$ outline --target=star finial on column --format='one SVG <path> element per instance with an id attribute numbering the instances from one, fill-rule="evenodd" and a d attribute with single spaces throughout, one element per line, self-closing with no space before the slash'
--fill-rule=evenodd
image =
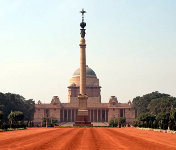
<path id="1" fill-rule="evenodd" d="M 79 12 L 82 13 L 82 22 L 84 22 L 84 13 L 86 13 L 86 10 L 85 12 L 83 8 L 82 11 Z"/>
<path id="2" fill-rule="evenodd" d="M 86 23 L 84 21 L 84 13 L 86 13 L 86 12 L 83 8 L 82 11 L 79 12 L 82 14 L 82 22 L 80 23 L 81 29 L 80 28 L 81 32 L 82 33 L 80 33 L 82 38 L 84 38 L 86 33 L 85 32 L 86 29 L 84 29 L 86 25 Z"/>

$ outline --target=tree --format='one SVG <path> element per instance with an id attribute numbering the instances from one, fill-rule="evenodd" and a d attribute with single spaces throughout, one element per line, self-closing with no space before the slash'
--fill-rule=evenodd
<path id="1" fill-rule="evenodd" d="M 156 117 L 156 121 L 157 121 L 160 129 L 168 129 L 168 127 L 170 119 L 170 113 L 159 113 Z"/>
<path id="2" fill-rule="evenodd" d="M 115 118 L 115 122 L 114 123 L 114 119 L 113 117 L 110 121 L 110 126 L 112 126 L 117 127 L 118 123 L 118 118 Z M 120 126 L 124 126 L 126 122 L 126 118 L 122 117 L 119 117 L 119 124 Z"/>
<path id="3" fill-rule="evenodd" d="M 170 119 L 169 126 L 171 130 L 176 130 L 176 109 L 172 109 L 170 113 Z"/>
<path id="4" fill-rule="evenodd" d="M 126 118 L 124 117 L 119 117 L 119 124 L 122 126 L 124 126 L 126 122 Z"/>
<path id="5" fill-rule="evenodd" d="M 53 117 L 49 118 L 51 117 L 44 117 L 46 116 L 42 117 L 42 120 L 45 124 L 46 126 L 46 119 L 47 121 L 47 126 L 55 126 L 53 125 L 57 123 L 57 119 Z"/>
<path id="6" fill-rule="evenodd" d="M 3 116 L 3 112 L 1 110 L 0 112 L 0 122 L 2 120 Z"/>
<path id="7" fill-rule="evenodd" d="M 148 106 L 153 99 L 155 99 L 163 97 L 170 97 L 170 95 L 162 93 L 160 93 L 157 91 L 151 93 L 141 96 L 143 97 L 137 96 L 139 97 L 134 98 L 132 104 L 133 102 L 132 108 L 136 110 L 137 110 L 138 114 L 142 113 L 149 112 L 148 107 Z"/>
<path id="8" fill-rule="evenodd" d="M 3 113 L 4 112 L 0 111 L 0 126 L 2 123 Z"/>
<path id="9" fill-rule="evenodd" d="M 11 112 L 8 116 L 9 121 L 13 121 L 11 122 L 16 123 L 19 121 L 22 121 L 24 118 L 23 112 L 17 111 L 13 111 L 15 112 Z"/>
<path id="10" fill-rule="evenodd" d="M 148 110 L 152 113 L 156 115 L 159 113 L 163 113 L 165 112 L 169 113 L 170 112 L 173 105 L 175 105 L 175 98 L 171 97 L 162 97 L 160 98 L 159 98 L 151 100 L 150 104 L 148 106 Z"/>
<path id="11" fill-rule="evenodd" d="M 0 111 L 3 111 L 5 107 L 4 105 L 0 105 Z"/>
<path id="12" fill-rule="evenodd" d="M 33 119 L 34 114 L 35 110 L 35 102 L 31 99 L 27 100 L 22 96 L 18 94 L 7 93 L 3 94 L 5 93 L 0 93 L 0 110 L 2 110 L 4 114 L 3 120 L 4 122 L 8 122 L 8 116 L 11 112 L 12 111 L 19 111 L 23 112 L 24 116 L 24 119 L 27 121 L 32 121 Z"/>
<path id="13" fill-rule="evenodd" d="M 150 128 L 154 126 L 153 124 L 154 124 L 155 119 L 155 115 L 152 114 L 148 112 L 144 113 L 139 114 L 138 118 L 137 116 L 137 121 L 138 126 L 143 127 Z M 134 123 L 135 125 L 136 123 L 137 122 Z"/>
<path id="14" fill-rule="evenodd" d="M 30 99 L 29 100 L 25 100 L 24 103 L 23 110 L 22 110 L 24 114 L 24 120 L 32 121 L 34 116 L 35 108 L 35 104 L 34 100 Z"/>
<path id="15" fill-rule="evenodd" d="M 52 117 L 51 119 L 50 119 L 52 124 L 58 123 L 57 122 L 58 120 L 57 119 Z"/>

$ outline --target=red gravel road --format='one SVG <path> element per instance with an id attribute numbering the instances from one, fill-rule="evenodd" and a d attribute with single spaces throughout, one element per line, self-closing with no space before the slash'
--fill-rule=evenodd
<path id="1" fill-rule="evenodd" d="M 29 128 L 31 129 L 14 131 L 2 132 L 0 134 L 0 150 L 45 150 L 43 149 L 50 150 L 108 150 L 106 149 L 115 150 L 172 150 L 176 150 L 176 134 L 165 133 L 161 133 L 152 131 L 148 131 L 140 130 L 133 128 L 86 128 L 47 128 L 49 129 L 43 128 Z"/>

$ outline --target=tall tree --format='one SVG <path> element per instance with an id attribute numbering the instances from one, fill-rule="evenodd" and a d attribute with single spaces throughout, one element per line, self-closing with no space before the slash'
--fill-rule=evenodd
<path id="1" fill-rule="evenodd" d="M 0 112 L 0 123 L 1 123 L 3 116 L 3 112 L 1 110 Z"/>
<path id="2" fill-rule="evenodd" d="M 133 103 L 132 101 L 133 105 L 132 108 L 136 110 L 137 110 L 138 114 L 141 113 L 149 112 L 148 107 L 148 106 L 153 99 L 155 99 L 163 97 L 170 97 L 170 95 L 162 93 L 160 93 L 157 91 L 150 93 L 142 96 L 142 97 L 139 96 L 133 99 Z"/>
<path id="3" fill-rule="evenodd" d="M 157 123 L 158 121 L 159 128 L 164 129 L 168 129 L 168 127 L 170 119 L 170 113 L 159 113 L 156 117 Z"/>
<path id="4" fill-rule="evenodd" d="M 153 99 L 148 106 L 148 110 L 153 114 L 157 115 L 159 113 L 166 113 L 164 112 L 169 113 L 171 111 L 172 107 L 176 105 L 176 98 L 170 97 L 160 97 L 162 98 Z"/>
<path id="5" fill-rule="evenodd" d="M 33 117 L 35 109 L 35 104 L 33 100 L 31 99 L 27 100 L 22 96 L 18 94 L 7 93 L 3 94 L 5 93 L 0 93 L 0 110 L 3 110 L 4 115 L 3 120 L 3 121 L 7 122 L 8 120 L 8 116 L 11 112 L 12 111 L 19 111 L 23 112 L 24 116 L 24 119 L 27 121 L 32 121 L 33 119 Z"/>
<path id="6" fill-rule="evenodd" d="M 8 116 L 9 121 L 17 122 L 18 121 L 22 121 L 24 118 L 23 112 L 17 111 L 13 111 L 15 112 L 11 112 Z"/>

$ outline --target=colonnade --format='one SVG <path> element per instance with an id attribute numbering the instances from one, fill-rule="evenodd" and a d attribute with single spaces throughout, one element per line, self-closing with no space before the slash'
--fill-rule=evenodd
<path id="1" fill-rule="evenodd" d="M 108 122 L 108 109 L 102 108 L 100 109 L 88 109 L 89 117 L 91 118 L 89 118 L 91 122 Z M 60 121 L 63 122 L 72 122 L 76 121 L 76 117 L 77 115 L 78 109 L 64 108 L 60 110 Z"/>
<path id="2" fill-rule="evenodd" d="M 61 109 L 60 112 L 60 121 L 63 122 L 74 122 L 76 120 L 76 116 L 78 111 L 78 109 Z"/>

